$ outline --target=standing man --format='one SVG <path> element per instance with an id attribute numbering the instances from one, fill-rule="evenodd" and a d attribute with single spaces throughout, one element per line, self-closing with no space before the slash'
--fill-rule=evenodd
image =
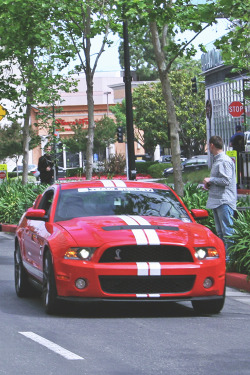
<path id="1" fill-rule="evenodd" d="M 240 175 L 241 169 L 240 162 L 239 153 L 245 151 L 244 138 L 244 134 L 240 125 L 237 125 L 236 128 L 236 133 L 231 137 L 230 142 L 230 147 L 234 148 L 232 149 L 236 151 L 237 151 L 237 185 L 239 188 L 240 180 Z"/>
<path id="2" fill-rule="evenodd" d="M 227 237 L 233 234 L 233 220 L 234 210 L 236 209 L 237 195 L 236 184 L 235 165 L 231 158 L 223 152 L 223 142 L 220 136 L 212 136 L 209 140 L 209 149 L 213 157 L 213 163 L 210 177 L 206 177 L 203 181 L 205 188 L 209 189 L 209 194 L 206 208 L 213 210 L 216 230 L 218 236 L 224 241 L 226 252 L 232 241 Z"/>
<path id="3" fill-rule="evenodd" d="M 49 154 L 45 153 L 44 155 L 39 158 L 38 165 L 38 169 L 40 173 L 40 179 L 42 184 L 52 184 L 53 182 L 54 173 L 53 166 L 54 166 L 50 156 Z"/>

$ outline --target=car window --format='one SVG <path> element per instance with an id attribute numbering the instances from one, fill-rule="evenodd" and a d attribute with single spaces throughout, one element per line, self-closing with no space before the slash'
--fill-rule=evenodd
<path id="1" fill-rule="evenodd" d="M 48 190 L 50 191 L 45 192 L 38 206 L 39 209 L 43 209 L 45 210 L 47 215 L 51 214 L 50 213 L 51 205 L 53 200 L 54 192 L 53 190 Z"/>
<path id="2" fill-rule="evenodd" d="M 132 215 L 151 216 L 170 217 L 180 219 L 187 221 L 191 221 L 186 211 L 171 191 L 157 189 L 150 189 L 130 188 L 111 191 L 105 188 L 93 189 L 83 189 L 65 190 L 60 192 L 58 203 L 55 216 L 55 221 L 68 220 L 78 217 L 95 216 L 120 215 Z"/>

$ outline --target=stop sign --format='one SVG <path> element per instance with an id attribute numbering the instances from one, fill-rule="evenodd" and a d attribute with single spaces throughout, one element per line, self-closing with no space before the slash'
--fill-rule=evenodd
<path id="1" fill-rule="evenodd" d="M 242 103 L 238 101 L 236 101 L 232 102 L 229 106 L 229 113 L 234 117 L 240 117 L 244 112 L 244 107 Z"/>
<path id="2" fill-rule="evenodd" d="M 0 179 L 5 179 L 6 177 L 6 172 L 4 171 L 0 171 Z"/>

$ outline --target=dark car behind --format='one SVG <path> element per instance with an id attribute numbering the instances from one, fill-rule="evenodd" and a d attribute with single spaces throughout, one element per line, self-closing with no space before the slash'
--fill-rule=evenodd
<path id="1" fill-rule="evenodd" d="M 198 170 L 204 167 L 208 166 L 208 155 L 197 155 L 190 158 L 181 163 L 182 167 L 182 171 L 187 171 Z M 167 177 L 168 175 L 173 173 L 173 167 L 169 167 L 171 168 L 166 168 L 163 172 L 164 176 Z"/>

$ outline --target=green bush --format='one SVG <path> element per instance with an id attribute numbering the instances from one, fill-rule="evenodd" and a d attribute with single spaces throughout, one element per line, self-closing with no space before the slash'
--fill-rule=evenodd
<path id="1" fill-rule="evenodd" d="M 104 163 L 103 173 L 102 171 L 100 174 L 100 175 L 105 174 L 109 176 L 112 176 L 116 174 L 119 175 L 124 175 L 125 173 L 126 161 L 125 157 L 121 154 L 117 154 L 113 156 L 108 160 Z"/>
<path id="2" fill-rule="evenodd" d="M 147 161 L 145 162 L 136 162 L 135 165 L 136 170 L 138 174 L 149 174 L 148 170 L 151 165 L 155 165 L 156 163 L 151 161 Z"/>
<path id="3" fill-rule="evenodd" d="M 170 163 L 163 163 L 153 162 L 148 168 L 148 169 L 147 173 L 153 177 L 154 178 L 163 178 L 163 173 L 164 169 L 171 167 L 172 167 L 172 164 Z M 144 162 L 143 164 L 145 164 Z"/>
<path id="4" fill-rule="evenodd" d="M 187 183 L 184 187 L 184 195 L 182 199 L 189 211 L 192 209 L 197 208 L 202 209 L 206 209 L 206 204 L 208 197 L 208 191 L 205 190 L 196 183 Z M 212 210 L 207 210 L 209 214 L 209 217 L 205 219 L 202 219 L 201 223 L 206 226 L 214 233 L 216 233 L 213 214 Z"/>
<path id="5" fill-rule="evenodd" d="M 250 221 L 250 210 L 248 209 L 242 212 L 237 211 L 237 216 L 234 221 L 234 228 L 235 232 L 230 238 L 234 243 L 229 247 L 228 251 L 229 255 L 229 262 L 227 266 L 227 271 L 237 272 L 245 274 L 250 278 Z"/>
<path id="6" fill-rule="evenodd" d="M 45 187 L 44 185 L 30 184 L 22 185 L 21 180 L 15 181 L 8 181 L 0 184 L 0 223 L 14 224 L 18 223 L 22 215 L 28 208 L 32 206 L 34 201 L 36 197 L 44 191 Z"/>
<path id="7" fill-rule="evenodd" d="M 66 170 L 66 177 L 81 177 L 83 174 L 83 168 L 77 167 L 79 168 L 71 168 Z"/>

